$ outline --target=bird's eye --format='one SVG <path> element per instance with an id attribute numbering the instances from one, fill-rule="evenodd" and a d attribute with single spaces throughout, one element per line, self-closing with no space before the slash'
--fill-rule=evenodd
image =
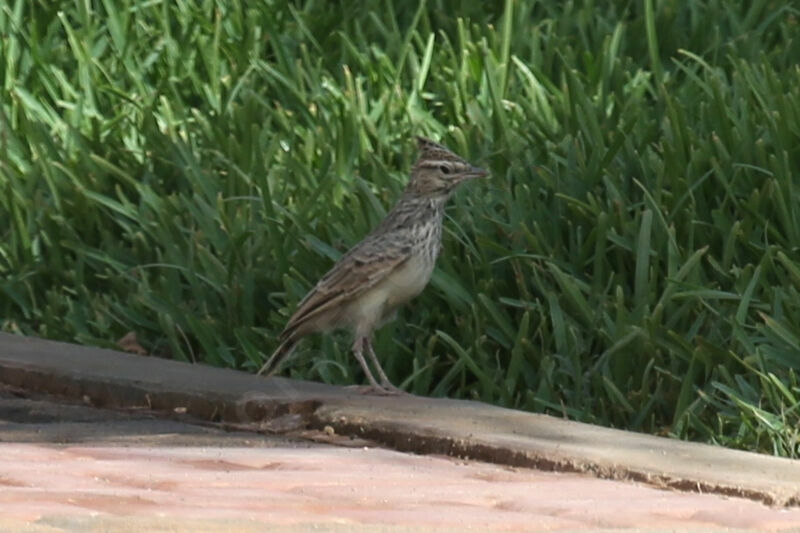
<path id="1" fill-rule="evenodd" d="M 448 166 L 444 165 L 440 165 L 439 169 L 444 175 L 450 174 L 451 170 Z"/>

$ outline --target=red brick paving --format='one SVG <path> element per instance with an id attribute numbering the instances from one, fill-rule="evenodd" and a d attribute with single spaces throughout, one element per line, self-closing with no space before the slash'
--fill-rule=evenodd
<path id="1" fill-rule="evenodd" d="M 232 531 L 297 530 L 410 532 L 424 530 L 625 531 L 800 531 L 800 507 L 770 508 L 754 501 L 711 494 L 663 491 L 636 483 L 604 480 L 588 475 L 553 473 L 443 457 L 410 455 L 372 447 L 359 447 L 337 428 L 367 428 L 400 446 L 410 442 L 466 443 L 476 449 L 489 443 L 501 452 L 605 468 L 618 472 L 654 473 L 654 480 L 699 480 L 714 488 L 748 489 L 751 495 L 782 503 L 797 502 L 800 462 L 621 432 L 467 402 L 415 398 L 387 399 L 346 396 L 339 389 L 311 383 L 260 379 L 238 373 L 0 334 L 0 415 L 0 532 L 173 531 Z M 331 425 L 325 432 L 301 431 L 294 437 L 223 431 L 217 427 L 154 417 L 154 408 L 173 415 L 188 406 L 190 414 L 206 419 L 220 412 L 249 428 L 290 431 L 293 424 L 271 425 L 275 416 L 299 417 L 301 429 L 312 419 Z M 31 399 L 35 392 L 51 391 L 91 403 L 129 408 L 125 411 L 97 409 L 52 398 Z M 349 447 L 336 447 L 304 440 L 309 436 Z"/>
<path id="2" fill-rule="evenodd" d="M 800 509 L 773 509 L 748 500 L 658 490 L 636 484 L 596 479 L 583 475 L 550 473 L 428 456 L 416 456 L 375 448 L 212 447 L 66 446 L 3 442 L 0 447 L 0 516 L 32 525 L 49 517 L 153 517 L 217 521 L 240 520 L 273 525 L 312 524 L 462 528 L 505 530 L 590 530 L 596 528 L 740 528 L 776 531 L 800 526 Z"/>

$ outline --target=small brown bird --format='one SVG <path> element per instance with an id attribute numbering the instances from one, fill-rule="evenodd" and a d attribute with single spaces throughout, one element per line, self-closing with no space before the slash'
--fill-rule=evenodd
<path id="1" fill-rule="evenodd" d="M 273 374 L 283 360 L 290 355 L 300 339 L 308 334 L 336 329 L 349 329 L 355 333 L 352 349 L 370 384 L 367 391 L 383 394 L 402 392 L 391 383 L 378 361 L 370 341 L 373 331 L 395 316 L 397 308 L 419 294 L 430 280 L 441 245 L 441 233 L 445 204 L 456 187 L 467 180 L 489 176 L 486 171 L 470 164 L 443 146 L 425 138 L 417 137 L 420 155 L 411 172 L 411 177 L 399 201 L 375 229 L 340 258 L 331 269 L 302 300 L 279 337 L 281 343 L 258 373 Z M 378 372 L 380 384 L 376 380 L 362 354 L 366 352 Z"/>

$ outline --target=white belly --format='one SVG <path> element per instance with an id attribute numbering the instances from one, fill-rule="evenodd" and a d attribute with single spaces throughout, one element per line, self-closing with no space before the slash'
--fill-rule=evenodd
<path id="1" fill-rule="evenodd" d="M 434 266 L 434 261 L 426 261 L 423 257 L 413 256 L 405 264 L 396 270 L 382 282 L 361 296 L 354 304 L 355 324 L 359 324 L 366 330 L 370 330 L 384 322 L 394 311 L 397 307 L 417 296 L 424 288 L 430 279 Z"/>
<path id="2" fill-rule="evenodd" d="M 414 255 L 402 266 L 393 272 L 381 285 L 387 296 L 386 305 L 389 307 L 395 307 L 402 304 L 415 297 L 423 290 L 430 280 L 434 266 L 434 262 L 426 260 L 420 255 Z"/>

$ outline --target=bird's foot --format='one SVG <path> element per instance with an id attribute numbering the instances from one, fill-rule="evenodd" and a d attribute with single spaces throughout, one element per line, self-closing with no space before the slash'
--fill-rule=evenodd
<path id="1" fill-rule="evenodd" d="M 411 394 L 395 386 L 387 380 L 388 381 L 382 381 L 381 388 L 386 391 L 386 395 L 409 395 Z"/>
<path id="2" fill-rule="evenodd" d="M 384 396 L 395 396 L 409 394 L 404 391 L 390 384 L 390 386 L 374 385 L 358 385 L 346 386 L 345 388 L 358 394 Z"/>

